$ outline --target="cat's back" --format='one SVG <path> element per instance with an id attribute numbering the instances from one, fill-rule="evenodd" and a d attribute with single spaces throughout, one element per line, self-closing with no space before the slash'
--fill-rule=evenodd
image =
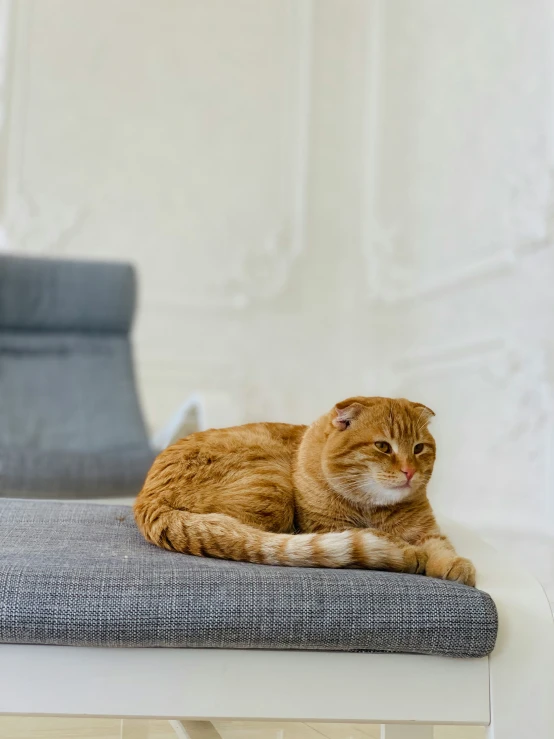
<path id="1" fill-rule="evenodd" d="M 152 495 L 162 494 L 171 498 L 177 493 L 181 500 L 184 495 L 189 505 L 194 504 L 194 510 L 201 512 L 208 510 L 221 510 L 221 496 L 228 497 L 234 495 L 234 491 L 268 486 L 283 493 L 292 491 L 292 471 L 296 451 L 307 427 L 280 423 L 252 423 L 239 426 L 208 430 L 194 433 L 179 440 L 161 452 L 153 463 L 139 497 L 148 498 Z"/>
<path id="2" fill-rule="evenodd" d="M 208 449 L 228 454 L 245 455 L 249 458 L 251 450 L 256 450 L 256 454 L 266 452 L 268 456 L 285 452 L 294 453 L 298 446 L 307 427 L 299 425 L 281 423 L 259 422 L 230 427 L 210 429 L 192 434 L 179 440 L 169 449 L 173 448 L 179 453 L 194 449 Z"/>

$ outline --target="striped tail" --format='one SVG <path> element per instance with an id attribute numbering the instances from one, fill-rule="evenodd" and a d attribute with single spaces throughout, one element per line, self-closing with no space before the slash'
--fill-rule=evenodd
<path id="1" fill-rule="evenodd" d="M 150 506 L 138 500 L 135 506 L 135 519 L 140 530 L 148 541 L 160 547 L 173 551 L 195 555 L 261 564 L 306 567 L 346 568 L 350 567 L 424 573 L 427 558 L 423 550 L 391 539 L 381 532 L 365 529 L 354 529 L 331 533 L 287 534 L 267 532 L 244 524 L 229 516 L 222 514 L 197 514 L 164 506 Z"/>

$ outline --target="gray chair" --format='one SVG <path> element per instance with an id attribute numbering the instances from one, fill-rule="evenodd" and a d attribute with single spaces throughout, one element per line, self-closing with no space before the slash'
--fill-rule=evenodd
<path id="1" fill-rule="evenodd" d="M 135 309 L 136 281 L 133 267 L 129 264 L 38 259 L 1 256 L 0 261 L 0 497 L 85 498 L 135 495 L 139 490 L 154 456 L 147 434 L 136 390 L 129 333 Z"/>

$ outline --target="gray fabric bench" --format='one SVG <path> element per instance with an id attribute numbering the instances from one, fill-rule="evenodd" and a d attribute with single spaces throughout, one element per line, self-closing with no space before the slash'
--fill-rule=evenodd
<path id="1" fill-rule="evenodd" d="M 136 391 L 129 334 L 135 309 L 136 295 L 135 272 L 130 264 L 24 258 L 2 255 L 0 259 L 0 497 L 82 498 L 137 495 L 154 456 L 148 439 Z"/>
<path id="2" fill-rule="evenodd" d="M 198 558 L 164 551 L 146 543 L 137 531 L 130 507 L 44 501 L 3 499 L 0 508 L 0 643 L 125 647 L 199 647 L 393 652 L 468 657 L 487 656 L 494 647 L 497 631 L 497 610 L 489 594 L 465 586 L 420 576 L 370 571 L 281 568 Z"/>

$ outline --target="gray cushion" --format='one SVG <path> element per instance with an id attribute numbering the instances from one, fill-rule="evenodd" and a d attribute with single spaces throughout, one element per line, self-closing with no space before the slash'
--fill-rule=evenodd
<path id="1" fill-rule="evenodd" d="M 71 451 L 53 451 L 14 449 L 0 448 L 0 496 L 19 498 L 78 498 L 83 495 L 89 498 L 111 496 L 135 496 L 140 490 L 154 458 L 154 453 L 149 449 L 118 448 L 112 451 L 91 452 Z"/>
<path id="2" fill-rule="evenodd" d="M 45 450 L 91 451 L 96 452 L 149 446 L 135 391 L 132 362 L 128 340 L 125 336 L 41 334 L 27 333 L 7 335 L 0 332 L 0 447 Z"/>
<path id="3" fill-rule="evenodd" d="M 136 392 L 129 333 L 135 301 L 135 278 L 132 266 L 122 264 L 25 259 L 0 256 L 0 496 L 27 495 L 42 497 L 56 493 L 60 496 L 125 495 L 138 493 L 153 458 Z"/>
<path id="4" fill-rule="evenodd" d="M 197 558 L 161 550 L 145 542 L 134 524 L 132 512 L 128 507 L 53 502 L 2 500 L 0 510 L 0 642 L 35 644 L 124 647 L 207 647 L 400 652 L 467 657 L 487 656 L 495 644 L 498 617 L 491 597 L 481 591 L 458 584 L 419 576 L 370 571 L 284 568 Z"/>
<path id="5" fill-rule="evenodd" d="M 131 265 L 123 263 L 28 258 L 9 255 L 0 258 L 0 328 L 36 331 L 88 331 L 125 333 L 129 331 L 134 313 L 136 293 L 135 274 Z"/>

